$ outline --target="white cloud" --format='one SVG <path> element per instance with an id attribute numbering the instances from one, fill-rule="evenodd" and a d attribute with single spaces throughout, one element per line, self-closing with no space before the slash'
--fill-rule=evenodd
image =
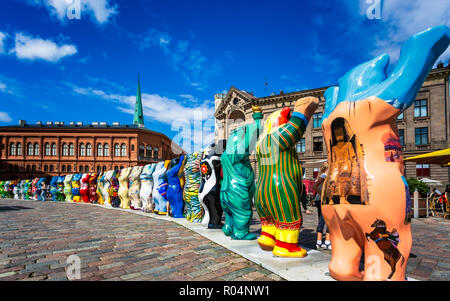
<path id="1" fill-rule="evenodd" d="M 5 49 L 4 42 L 6 38 L 6 34 L 2 32 L 0 32 L 0 54 L 5 53 Z"/>
<path id="2" fill-rule="evenodd" d="M 92 19 L 100 24 L 104 24 L 108 22 L 110 18 L 118 13 L 118 8 L 117 4 L 112 4 L 112 0 L 29 0 L 28 3 L 32 5 L 44 7 L 54 16 L 58 19 L 63 22 L 68 20 L 67 15 L 67 11 L 76 1 L 80 1 L 80 16 L 82 19 L 84 14 L 88 14 Z"/>
<path id="3" fill-rule="evenodd" d="M 222 69 L 220 63 L 217 61 L 212 61 L 207 58 L 198 47 L 192 46 L 190 42 L 185 40 L 176 40 L 168 33 L 155 29 L 151 29 L 145 34 L 134 38 L 139 44 L 140 49 L 143 50 L 149 47 L 158 46 L 169 59 L 172 68 L 180 74 L 185 80 L 187 85 L 191 86 L 200 91 L 204 90 L 210 76 L 220 73 Z"/>
<path id="4" fill-rule="evenodd" d="M 59 45 L 54 42 L 50 40 L 46 40 L 39 38 L 35 38 L 19 33 L 15 34 L 15 47 L 9 52 L 13 52 L 20 59 L 32 60 L 39 59 L 51 62 L 56 62 L 65 57 L 73 55 L 77 53 L 77 48 L 73 45 L 65 44 Z"/>
<path id="5" fill-rule="evenodd" d="M 0 122 L 11 122 L 12 120 L 12 119 L 7 112 L 0 112 Z"/>
<path id="6" fill-rule="evenodd" d="M 450 26 L 450 1 L 434 0 L 411 0 L 407 1 L 401 0 L 385 0 L 383 3 L 382 15 L 380 20 L 386 26 L 386 30 L 375 39 L 375 48 L 372 52 L 373 56 L 384 52 L 390 55 L 392 62 L 396 62 L 399 58 L 401 46 L 410 36 L 434 26 L 443 25 Z M 447 60 L 450 56 L 449 50 L 437 60 Z M 368 6 L 361 1 L 359 5 L 363 8 Z M 361 12 L 365 13 L 365 9 L 361 9 Z"/>
<path id="7" fill-rule="evenodd" d="M 6 86 L 7 88 L 6 84 L 0 82 L 0 90 L 1 92 L 5 92 L 6 90 Z"/>

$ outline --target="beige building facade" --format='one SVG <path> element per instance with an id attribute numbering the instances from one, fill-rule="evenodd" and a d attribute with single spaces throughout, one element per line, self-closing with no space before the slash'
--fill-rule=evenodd
<path id="1" fill-rule="evenodd" d="M 326 158 L 326 148 L 323 138 L 320 121 L 324 112 L 325 102 L 324 93 L 328 87 L 288 93 L 282 91 L 278 94 L 262 97 L 256 97 L 251 93 L 231 87 L 226 95 L 222 94 L 215 94 L 215 109 L 216 127 L 215 131 L 216 143 L 224 145 L 231 130 L 246 123 L 253 122 L 251 105 L 259 105 L 262 109 L 265 120 L 269 114 L 286 106 L 293 109 L 295 101 L 302 97 L 313 96 L 319 98 L 319 106 L 309 124 L 302 140 L 298 143 L 297 148 L 299 159 L 302 163 L 305 170 L 305 179 L 313 179 L 317 175 L 319 167 Z M 413 105 L 403 112 L 397 120 L 397 124 L 403 152 L 405 158 L 433 151 L 450 148 L 449 88 L 450 66 L 450 61 L 446 67 L 442 63 L 430 72 L 419 92 Z M 425 177 L 440 181 L 444 185 L 449 183 L 449 168 L 436 165 L 418 164 L 408 161 L 405 165 L 405 177 Z M 258 174 L 255 157 L 251 155 L 251 161 L 256 174 Z"/>

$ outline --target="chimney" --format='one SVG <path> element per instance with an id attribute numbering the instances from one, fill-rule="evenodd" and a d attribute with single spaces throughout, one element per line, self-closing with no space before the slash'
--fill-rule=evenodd
<path id="1" fill-rule="evenodd" d="M 36 124 L 40 126 L 42 125 L 42 122 L 41 121 L 37 121 Z"/>
<path id="2" fill-rule="evenodd" d="M 284 91 L 282 89 L 280 92 L 280 95 L 284 94 Z"/>
<path id="3" fill-rule="evenodd" d="M 79 126 L 83 126 L 83 122 L 76 122 L 76 125 Z"/>
<path id="4" fill-rule="evenodd" d="M 113 126 L 119 126 L 120 124 L 120 122 L 113 122 Z"/>
<path id="5" fill-rule="evenodd" d="M 442 61 L 438 63 L 437 66 L 438 69 L 441 68 L 445 67 L 444 66 L 444 64 Z"/>
<path id="6" fill-rule="evenodd" d="M 23 126 L 26 125 L 26 121 L 24 120 L 19 120 L 19 126 Z"/>
<path id="7" fill-rule="evenodd" d="M 53 123 L 54 122 L 48 121 L 47 120 L 46 125 L 52 125 Z"/>

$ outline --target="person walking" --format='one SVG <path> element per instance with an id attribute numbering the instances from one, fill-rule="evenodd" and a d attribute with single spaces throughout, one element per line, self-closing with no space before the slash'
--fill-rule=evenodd
<path id="1" fill-rule="evenodd" d="M 320 174 L 313 185 L 313 188 L 316 193 L 314 199 L 314 203 L 318 210 L 318 216 L 317 237 L 316 248 L 332 249 L 331 244 L 329 230 L 326 224 L 321 211 L 321 198 L 323 183 L 327 176 L 328 162 L 324 162 L 320 168 Z M 326 231 L 325 242 L 323 242 L 323 233 L 326 226 Z"/>

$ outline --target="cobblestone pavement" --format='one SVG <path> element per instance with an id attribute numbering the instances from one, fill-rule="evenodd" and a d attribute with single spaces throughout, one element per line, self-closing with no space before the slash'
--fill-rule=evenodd
<path id="1" fill-rule="evenodd" d="M 108 210 L 94 206 L 47 202 L 37 202 L 13 200 L 0 200 L 0 280 L 67 280 L 65 270 L 67 257 L 73 253 L 81 258 L 81 280 L 282 280 L 279 276 L 243 258 L 197 234 L 177 224 L 120 211 Z M 450 221 L 437 217 L 412 220 L 413 246 L 407 268 L 407 276 L 420 280 L 450 280 Z M 300 237 L 300 244 L 308 248 L 315 249 L 317 214 L 316 208 L 311 207 L 312 215 L 303 214 L 304 220 Z M 252 233 L 260 234 L 260 225 L 255 211 L 250 229 Z M 319 250 L 331 255 L 331 250 Z"/>
<path id="2" fill-rule="evenodd" d="M 264 281 L 281 280 L 279 276 L 185 228 L 174 223 L 114 210 L 108 210 L 95 206 L 47 202 L 8 200 L 0 200 L 0 280 L 67 280 L 66 271 L 68 255 L 77 254 L 81 261 L 81 280 L 260 280 Z"/>

